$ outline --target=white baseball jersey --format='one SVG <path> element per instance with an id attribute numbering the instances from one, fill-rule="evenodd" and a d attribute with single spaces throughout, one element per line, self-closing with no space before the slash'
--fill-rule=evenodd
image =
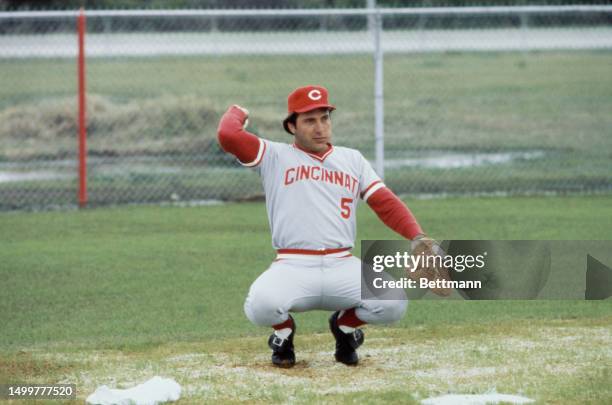
<path id="1" fill-rule="evenodd" d="M 252 162 L 242 165 L 255 168 L 261 176 L 266 198 L 266 205 L 272 236 L 272 244 L 275 249 L 297 249 L 318 250 L 353 247 L 356 235 L 356 210 L 359 197 L 365 201 L 377 190 L 384 185 L 369 163 L 359 151 L 350 148 L 333 146 L 323 157 L 304 151 L 293 145 L 261 139 L 257 158 Z"/>

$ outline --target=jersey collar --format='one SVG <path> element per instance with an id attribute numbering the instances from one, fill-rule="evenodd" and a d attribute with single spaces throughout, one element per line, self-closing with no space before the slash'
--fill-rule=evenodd
<path id="1" fill-rule="evenodd" d="M 332 153 L 334 149 L 332 144 L 330 143 L 326 143 L 329 147 L 326 151 L 318 153 L 316 153 L 310 152 L 302 148 L 295 143 L 292 146 L 297 149 L 307 154 L 313 158 L 322 162 Z"/>

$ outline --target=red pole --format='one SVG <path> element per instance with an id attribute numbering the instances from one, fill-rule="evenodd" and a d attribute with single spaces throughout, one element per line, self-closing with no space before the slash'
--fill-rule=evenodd
<path id="1" fill-rule="evenodd" d="M 78 202 L 80 207 L 85 207 L 88 201 L 87 192 L 87 167 L 86 160 L 87 156 L 86 139 L 87 132 L 86 125 L 86 92 L 85 59 L 85 45 L 86 15 L 82 6 L 78 18 L 78 85 L 78 113 L 79 135 L 79 179 Z"/>

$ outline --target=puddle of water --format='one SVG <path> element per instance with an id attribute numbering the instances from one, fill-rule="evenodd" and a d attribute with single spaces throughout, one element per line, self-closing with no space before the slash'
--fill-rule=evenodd
<path id="1" fill-rule="evenodd" d="M 429 151 L 420 153 L 413 153 L 407 157 L 395 158 L 391 158 L 385 157 L 385 168 L 393 168 L 412 167 L 445 169 L 458 168 L 477 167 L 487 165 L 495 165 L 511 163 L 516 160 L 531 160 L 541 158 L 546 154 L 542 151 L 513 152 L 497 153 L 466 153 L 441 151 L 435 152 Z"/>
<path id="2" fill-rule="evenodd" d="M 46 180 L 66 179 L 76 177 L 73 175 L 59 173 L 52 171 L 41 171 L 19 172 L 9 172 L 5 171 L 0 173 L 0 183 L 33 181 Z"/>
<path id="3" fill-rule="evenodd" d="M 488 165 L 497 165 L 511 163 L 516 160 L 532 160 L 544 157 L 545 153 L 541 151 L 508 152 L 502 153 L 467 153 L 443 151 L 426 151 L 422 152 L 415 152 L 399 157 L 386 156 L 385 161 L 385 168 L 392 169 L 407 167 L 446 169 L 476 167 Z M 144 157 L 143 158 L 117 159 L 90 159 L 90 174 L 94 171 L 98 174 L 113 175 L 140 174 L 168 174 L 188 172 L 191 168 L 168 164 L 172 161 L 164 158 Z M 53 162 L 45 162 L 45 169 L 39 168 L 32 170 L 32 163 L 5 163 L 0 165 L 0 183 L 64 179 L 76 178 L 76 169 L 71 173 L 66 173 L 66 169 L 76 167 L 76 162 L 69 160 L 60 160 Z M 223 168 L 227 171 L 231 168 Z M 243 170 L 241 167 L 235 170 Z"/>

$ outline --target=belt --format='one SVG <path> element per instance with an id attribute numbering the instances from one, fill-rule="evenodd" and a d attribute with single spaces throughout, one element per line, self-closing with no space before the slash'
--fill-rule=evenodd
<path id="1" fill-rule="evenodd" d="M 322 249 L 315 250 L 303 249 L 278 249 L 277 252 L 279 254 L 288 254 L 311 255 L 325 255 L 342 252 L 349 251 L 352 247 L 344 247 L 346 248 Z"/>
<path id="2" fill-rule="evenodd" d="M 309 260 L 321 258 L 345 258 L 352 257 L 350 250 L 352 248 L 348 247 L 347 248 L 325 249 L 314 250 L 304 249 L 281 249 L 277 250 L 277 256 L 275 260 L 276 261 L 284 259 L 294 259 Z"/>

